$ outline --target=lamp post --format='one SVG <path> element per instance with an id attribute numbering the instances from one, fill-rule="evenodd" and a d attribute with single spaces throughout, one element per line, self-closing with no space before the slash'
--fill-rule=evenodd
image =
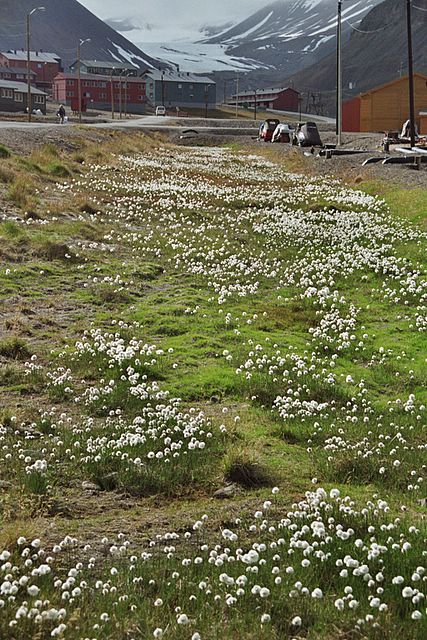
<path id="1" fill-rule="evenodd" d="M 407 0 L 406 4 L 407 24 L 408 57 L 408 69 L 409 91 L 409 100 L 410 122 L 410 140 L 411 148 L 415 146 L 415 115 L 414 92 L 413 60 L 412 41 L 411 11 L 411 0 Z"/>
<path id="2" fill-rule="evenodd" d="M 337 85 L 336 102 L 337 100 L 336 109 L 336 123 L 337 145 L 341 147 L 342 141 L 342 0 L 338 0 L 337 38 Z"/>
<path id="3" fill-rule="evenodd" d="M 82 115 L 82 102 L 81 79 L 81 46 L 87 42 L 90 42 L 90 38 L 83 40 L 79 40 L 77 52 L 78 77 L 78 115 L 79 123 L 81 123 Z"/>
<path id="4" fill-rule="evenodd" d="M 27 98 L 28 118 L 28 122 L 31 122 L 31 110 L 32 106 L 31 93 L 31 78 L 30 74 L 31 70 L 30 45 L 30 19 L 33 14 L 38 11 L 45 11 L 45 7 L 41 6 L 33 9 L 27 14 L 26 24 L 27 40 Z"/>

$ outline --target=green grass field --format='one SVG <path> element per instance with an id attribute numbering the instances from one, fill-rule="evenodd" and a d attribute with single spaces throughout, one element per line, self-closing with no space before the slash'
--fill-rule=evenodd
<path id="1" fill-rule="evenodd" d="M 0 429 L 0 637 L 22 640 L 51 638 L 112 640 L 158 638 L 206 640 L 389 638 L 420 639 L 426 637 L 426 439 L 427 369 L 426 190 L 408 191 L 379 182 L 347 187 L 335 179 L 307 176 L 275 161 L 234 148 L 179 148 L 152 138 L 117 136 L 103 145 L 83 144 L 81 151 L 65 155 L 49 145 L 25 159 L 3 153 L 1 197 L 7 205 L 0 227 L 2 325 L 0 335 L 0 383 L 3 398 Z M 219 499 L 213 494 L 227 486 L 230 497 Z"/>

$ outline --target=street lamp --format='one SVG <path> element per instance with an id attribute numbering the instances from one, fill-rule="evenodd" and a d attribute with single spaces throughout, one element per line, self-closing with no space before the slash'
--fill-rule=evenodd
<path id="1" fill-rule="evenodd" d="M 83 40 L 81 38 L 79 41 L 77 52 L 78 76 L 78 115 L 79 123 L 81 123 L 82 115 L 82 102 L 81 79 L 81 46 L 86 43 L 92 40 L 88 38 Z"/>
<path id="2" fill-rule="evenodd" d="M 26 24 L 27 38 L 27 98 L 28 118 L 28 122 L 31 122 L 31 109 L 32 105 L 31 94 L 31 78 L 30 73 L 31 69 L 30 48 L 30 19 L 33 14 L 38 11 L 45 11 L 45 6 L 41 6 L 33 9 L 27 14 Z"/>

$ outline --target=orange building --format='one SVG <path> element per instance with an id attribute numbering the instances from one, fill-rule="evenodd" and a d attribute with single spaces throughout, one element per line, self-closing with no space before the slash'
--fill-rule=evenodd
<path id="1" fill-rule="evenodd" d="M 398 78 L 362 94 L 343 103 L 343 131 L 350 132 L 372 132 L 392 130 L 400 130 L 403 124 L 409 117 L 409 97 L 408 76 Z M 420 125 L 420 112 L 427 111 L 427 77 L 419 73 L 414 73 L 415 114 L 418 128 Z"/>

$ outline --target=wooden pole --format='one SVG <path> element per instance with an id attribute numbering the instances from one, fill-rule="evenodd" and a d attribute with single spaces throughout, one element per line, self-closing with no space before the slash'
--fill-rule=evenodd
<path id="1" fill-rule="evenodd" d="M 110 78 L 111 90 L 111 114 L 113 121 L 115 116 L 114 111 L 114 92 L 113 73 L 113 69 L 112 69 Z"/>
<path id="2" fill-rule="evenodd" d="M 30 73 L 31 69 L 30 50 L 30 13 L 28 13 L 27 16 L 26 28 L 27 36 L 27 98 L 28 118 L 28 122 L 31 122 L 31 111 L 32 107 L 31 92 L 31 77 Z"/>
<path id="3" fill-rule="evenodd" d="M 413 61 L 412 36 L 411 15 L 411 0 L 407 0 L 406 6 L 407 10 L 407 30 L 408 52 L 408 69 L 409 91 L 409 100 L 410 122 L 410 141 L 411 147 L 415 147 L 415 111 L 414 88 Z"/>
<path id="4" fill-rule="evenodd" d="M 81 44 L 79 40 L 78 49 L 77 61 L 78 67 L 78 115 L 79 123 L 81 123 L 82 117 L 82 112 L 81 105 L 82 101 L 81 82 Z"/>
<path id="5" fill-rule="evenodd" d="M 338 10 L 337 33 L 337 94 L 336 117 L 336 123 L 337 145 L 341 147 L 342 141 L 342 0 L 338 0 Z"/>

